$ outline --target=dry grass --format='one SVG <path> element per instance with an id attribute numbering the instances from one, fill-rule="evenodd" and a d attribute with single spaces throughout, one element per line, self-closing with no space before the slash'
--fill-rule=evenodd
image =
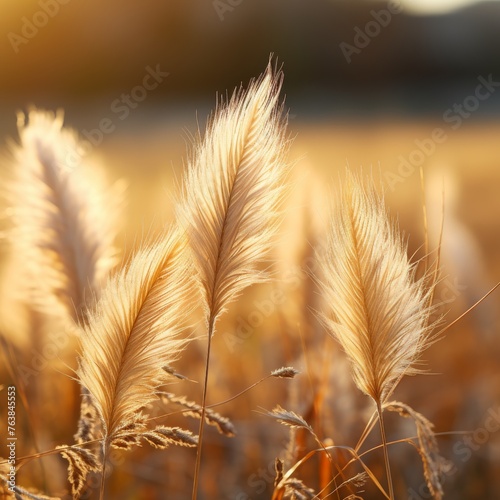
<path id="1" fill-rule="evenodd" d="M 375 403 L 382 405 L 402 376 L 418 373 L 415 366 L 421 353 L 429 344 L 430 328 L 429 324 L 430 308 L 427 300 L 434 286 L 428 287 L 427 278 L 415 279 L 415 266 L 408 261 L 407 250 L 397 229 L 390 221 L 382 200 L 375 193 L 373 184 L 358 180 L 349 174 L 344 184 L 344 188 L 331 218 L 327 249 L 320 261 L 325 274 L 321 287 L 328 310 L 325 314 L 325 320 L 329 328 L 344 349 L 352 365 L 354 381 L 361 391 L 372 398 Z"/>
<path id="2" fill-rule="evenodd" d="M 117 262 L 115 238 L 119 230 L 119 213 L 121 202 L 120 183 L 112 188 L 106 187 L 99 172 L 83 159 L 82 147 L 75 133 L 63 127 L 63 118 L 61 112 L 56 115 L 33 110 L 25 117 L 20 114 L 18 120 L 20 144 L 14 148 L 15 163 L 13 167 L 12 178 L 6 193 L 13 211 L 14 226 L 11 236 L 13 251 L 23 262 L 26 275 L 23 281 L 27 289 L 24 299 L 44 314 L 51 314 L 69 322 L 82 320 L 84 308 L 98 296 L 108 273 Z"/>
<path id="3" fill-rule="evenodd" d="M 92 404 L 96 407 L 102 436 L 91 436 L 102 440 L 102 490 L 104 486 L 105 469 L 110 447 L 129 449 L 143 438 L 161 448 L 161 435 L 154 440 L 152 432 L 159 433 L 159 427 L 151 431 L 146 431 L 147 407 L 157 399 L 156 391 L 168 382 L 171 375 L 162 368 L 172 363 L 178 356 L 185 342 L 180 335 L 189 311 L 187 298 L 192 292 L 189 265 L 185 257 L 183 239 L 175 233 L 165 235 L 164 239 L 136 253 L 131 263 L 109 281 L 95 310 L 91 313 L 88 325 L 81 334 L 82 353 L 78 374 L 81 385 L 89 392 Z"/>
<path id="4" fill-rule="evenodd" d="M 12 248 L 30 263 L 20 277 L 29 284 L 28 347 L 3 333 L 2 350 L 6 362 L 1 397 L 9 385 L 16 384 L 18 425 L 17 498 L 71 498 L 186 498 L 191 490 L 194 498 L 276 498 L 402 498 L 427 486 L 434 499 L 455 494 L 460 478 L 456 444 L 461 435 L 442 437 L 438 431 L 454 431 L 482 423 L 477 414 L 458 426 L 454 420 L 465 407 L 460 394 L 448 406 L 455 413 L 447 419 L 430 402 L 429 377 L 402 378 L 419 372 L 420 356 L 432 339 L 433 312 L 444 314 L 428 303 L 432 294 L 439 304 L 441 283 L 434 286 L 432 271 L 418 279 L 404 240 L 371 183 L 348 173 L 340 194 L 334 196 L 337 209 L 330 215 L 318 201 L 322 182 L 296 182 L 295 191 L 305 191 L 291 223 L 294 245 L 274 250 L 288 167 L 283 155 L 288 147 L 279 95 L 282 75 L 269 68 L 264 75 L 217 108 L 203 139 L 197 140 L 188 167 L 174 229 L 159 227 L 154 236 L 130 251 L 131 256 L 116 267 L 116 194 L 90 181 L 79 185 L 84 157 L 74 172 L 64 168 L 64 148 L 79 148 L 76 136 L 62 128 L 62 117 L 32 112 L 29 125 L 20 129 L 22 146 L 16 149 L 16 179 L 8 194 L 14 217 Z M 69 342 L 48 358 L 47 346 L 56 327 L 66 335 L 77 332 L 80 350 Z M 48 360 L 30 381 L 23 376 L 35 348 Z M 441 367 L 453 369 L 457 359 L 437 345 L 430 349 L 431 362 L 437 352 Z M 323 311 L 328 326 L 347 357 L 321 327 L 311 309 Z M 199 441 L 186 416 L 200 419 Z M 8 497 L 5 460 L 0 470 L 3 492 Z M 370 406 L 354 389 L 354 384 L 373 401 Z M 372 430 L 380 419 L 382 438 Z M 388 400 L 394 391 L 404 403 Z M 384 457 L 389 486 L 384 485 Z M 204 381 L 202 392 L 192 380 Z M 454 465 L 440 457 L 441 448 Z M 60 320 L 72 326 L 70 331 L 60 326 Z M 54 392 L 47 404 L 42 397 Z M 315 249 L 323 258 L 314 260 Z M 406 427 L 407 418 L 416 425 Z"/>
<path id="5" fill-rule="evenodd" d="M 183 200 L 179 207 L 178 216 L 181 225 L 187 233 L 197 271 L 196 275 L 202 294 L 208 340 L 205 376 L 199 434 L 200 438 L 196 464 L 193 491 L 193 500 L 197 498 L 211 347 L 212 337 L 215 333 L 217 320 L 229 303 L 237 298 L 247 286 L 267 280 L 267 275 L 257 267 L 264 260 L 271 249 L 276 228 L 278 205 L 282 196 L 286 166 L 283 154 L 285 147 L 284 125 L 278 103 L 282 74 L 274 75 L 270 64 L 267 71 L 259 80 L 251 83 L 247 91 L 235 92 L 229 102 L 218 109 L 206 132 L 205 140 L 198 145 L 186 177 Z"/>
<path id="6" fill-rule="evenodd" d="M 428 276 L 415 281 L 415 267 L 409 263 L 405 246 L 395 227 L 390 221 L 382 201 L 374 192 L 374 186 L 348 175 L 343 193 L 332 216 L 326 252 L 320 261 L 324 276 L 321 288 L 328 310 L 325 314 L 325 322 L 350 359 L 354 381 L 359 389 L 372 398 L 377 408 L 385 454 L 390 499 L 394 498 L 382 413 L 385 402 L 403 376 L 418 373 L 415 366 L 422 351 L 428 346 L 431 329 L 429 298 L 433 291 L 434 283 L 426 289 L 429 281 Z"/>

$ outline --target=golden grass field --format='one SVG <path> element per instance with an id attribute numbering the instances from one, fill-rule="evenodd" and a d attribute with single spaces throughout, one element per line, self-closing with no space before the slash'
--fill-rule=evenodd
<path id="1" fill-rule="evenodd" d="M 444 125 L 436 121 L 402 121 L 389 119 L 342 122 L 301 121 L 300 117 L 290 121 L 289 128 L 294 139 L 288 155 L 293 167 L 280 230 L 270 256 L 274 277 L 271 283 L 249 287 L 236 302 L 230 303 L 213 339 L 207 404 L 214 404 L 231 398 L 281 366 L 293 366 L 302 373 L 292 380 L 270 378 L 216 410 L 233 421 L 236 437 L 224 437 L 211 427 L 205 429 L 199 491 L 199 499 L 257 500 L 272 497 L 275 457 L 282 457 L 292 442 L 295 461 L 318 446 L 302 429 L 291 435 L 288 429 L 263 413 L 279 405 L 303 416 L 323 442 L 354 448 L 374 409 L 373 403 L 354 386 L 344 354 L 314 315 L 322 303 L 318 288 L 306 271 L 314 265 L 314 247 L 323 245 L 331 202 L 348 166 L 352 171 L 370 173 L 385 186 L 385 202 L 408 240 L 410 254 L 424 256 L 423 196 L 419 168 L 402 176 L 391 190 L 386 172 L 398 173 L 399 155 L 407 156 L 416 149 L 415 140 L 430 137 L 433 129 Z M 498 339 L 498 292 L 494 292 L 486 301 L 451 328 L 422 355 L 430 374 L 404 378 L 394 395 L 434 422 L 441 454 L 453 464 L 444 482 L 445 499 L 494 499 L 500 497 L 500 351 Z M 445 178 L 441 281 L 435 296 L 439 313 L 445 314 L 443 326 L 455 319 L 499 281 L 500 151 L 498 147 L 500 124 L 481 120 L 465 123 L 426 157 L 423 165 L 431 252 L 436 248 L 443 209 L 441 179 Z M 28 456 L 73 442 L 79 411 L 79 385 L 72 377 L 77 364 L 77 341 L 67 339 L 53 352 L 46 346 L 54 344 L 55 328 L 18 299 L 25 285 L 19 281 L 23 264 L 10 255 L 7 241 L 2 248 L 2 291 L 0 331 L 3 339 L 0 398 L 6 400 L 8 386 L 17 386 L 17 458 Z M 190 143 L 184 116 L 165 125 L 143 125 L 110 135 L 90 156 L 103 164 L 111 181 L 124 179 L 127 185 L 118 242 L 123 260 L 141 243 L 174 220 L 174 207 Z M 109 499 L 185 499 L 191 496 L 196 450 L 174 446 L 158 451 L 145 444 L 128 452 L 113 452 L 106 493 Z M 189 380 L 176 380 L 167 390 L 201 403 L 206 341 L 198 310 L 192 317 L 192 341 L 174 367 Z M 419 453 L 405 442 L 389 446 L 395 498 L 428 498 Z M 17 474 L 18 483 L 52 496 L 70 498 L 65 462 L 58 454 L 25 462 Z M 319 452 L 294 474 L 317 492 L 332 478 L 329 461 Z M 386 420 L 389 441 L 415 436 L 413 421 L 389 413 Z M 180 426 L 197 433 L 198 421 L 181 416 L 174 407 L 157 405 L 151 415 L 170 414 L 160 422 Z M 345 498 L 355 491 L 362 499 L 384 498 L 370 480 L 358 488 L 343 488 L 341 496 L 323 494 L 320 498 Z M 380 448 L 363 457 L 373 474 L 385 485 L 384 462 Z M 91 475 L 84 498 L 98 498 L 97 475 Z M 379 446 L 381 437 L 376 426 L 362 449 Z M 343 466 L 350 458 L 347 451 L 336 451 L 333 459 Z M 9 177 L 8 153 L 3 151 L 2 177 Z M 355 462 L 346 469 L 347 478 L 363 471 Z M 7 420 L 4 400 L 0 414 L 2 430 Z M 9 211 L 4 201 L 5 229 L 9 227 Z M 3 441 L 0 456 L 6 455 Z"/>

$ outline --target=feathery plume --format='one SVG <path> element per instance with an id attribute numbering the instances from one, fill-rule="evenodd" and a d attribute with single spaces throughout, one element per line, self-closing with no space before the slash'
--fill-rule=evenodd
<path id="1" fill-rule="evenodd" d="M 415 280 L 415 266 L 410 263 L 406 254 L 406 246 L 397 230 L 389 219 L 382 199 L 377 196 L 373 188 L 365 185 L 349 173 L 345 188 L 331 224 L 326 252 L 321 258 L 324 275 L 321 286 L 329 312 L 325 316 L 325 322 L 346 353 L 351 363 L 355 382 L 359 389 L 381 405 L 400 378 L 406 374 L 414 374 L 419 371 L 415 365 L 421 352 L 429 345 L 432 325 L 427 325 L 431 309 L 427 304 L 428 291 L 426 279 Z"/>
<path id="2" fill-rule="evenodd" d="M 179 222 L 187 233 L 197 271 L 196 276 L 202 292 L 208 339 L 199 439 L 192 498 L 196 499 L 203 437 L 211 342 L 217 320 L 230 302 L 239 296 L 245 287 L 268 279 L 268 274 L 258 268 L 270 249 L 277 226 L 278 206 L 284 192 L 284 180 L 287 170 L 284 160 L 285 141 L 285 126 L 278 103 L 282 79 L 282 73 L 274 74 L 270 64 L 263 76 L 251 83 L 247 91 L 237 90 L 226 105 L 221 103 L 207 128 L 205 139 L 197 145 L 185 179 L 183 200 L 178 209 Z"/>
<path id="3" fill-rule="evenodd" d="M 116 250 L 113 244 L 117 231 L 117 213 L 121 201 L 120 184 L 108 189 L 83 160 L 84 153 L 75 133 L 63 127 L 63 117 L 61 112 L 54 114 L 31 109 L 26 118 L 22 113 L 17 117 L 21 145 L 14 148 L 15 165 L 14 176 L 8 194 L 12 207 L 15 226 L 11 238 L 14 251 L 22 256 L 29 277 L 31 301 L 41 312 L 55 315 L 64 319 L 79 320 L 83 318 L 83 307 L 98 294 L 101 284 L 116 261 Z"/>
<path id="4" fill-rule="evenodd" d="M 372 185 L 368 187 L 350 173 L 335 216 L 332 221 L 326 251 L 322 258 L 324 276 L 321 286 L 325 300 L 331 311 L 325 315 L 325 322 L 346 353 L 350 361 L 354 380 L 359 389 L 373 399 L 377 406 L 390 499 L 394 500 L 394 494 L 383 417 L 383 404 L 403 375 L 417 373 L 416 363 L 420 354 L 430 343 L 430 334 L 433 325 L 429 325 L 430 313 L 428 279 L 415 280 L 415 266 L 409 262 L 403 240 L 389 219 L 382 199 L 377 196 Z"/>
<path id="5" fill-rule="evenodd" d="M 185 258 L 185 246 L 178 232 L 172 232 L 165 238 L 146 248 L 139 251 L 125 268 L 110 280 L 81 335 L 82 353 L 78 373 L 81 385 L 89 392 L 98 415 L 103 434 L 103 465 L 110 446 L 127 447 L 136 444 L 145 427 L 145 416 L 140 412 L 157 398 L 157 389 L 172 377 L 162 368 L 175 360 L 186 341 L 179 336 L 185 319 L 190 310 L 185 300 L 190 291 L 191 285 L 189 266 Z"/>
<path id="6" fill-rule="evenodd" d="M 179 336 L 186 314 L 185 299 L 189 289 L 188 266 L 184 258 L 183 244 L 178 235 L 171 233 L 167 238 L 137 253 L 128 266 L 110 280 L 81 335 L 82 354 L 78 374 L 81 383 L 90 393 L 99 415 L 106 438 L 110 440 L 120 427 L 134 421 L 141 409 L 157 398 L 155 390 L 170 377 L 162 368 L 174 360 L 185 343 Z"/>
<path id="7" fill-rule="evenodd" d="M 269 65 L 267 72 L 259 79 L 251 83 L 246 92 L 241 89 L 235 92 L 228 103 L 220 105 L 207 129 L 204 140 L 196 146 L 193 159 L 189 165 L 184 187 L 184 201 L 180 204 L 178 213 L 182 227 L 187 231 L 197 270 L 197 277 L 203 293 L 203 301 L 208 323 L 214 323 L 230 301 L 236 299 L 245 287 L 266 279 L 266 273 L 258 270 L 257 266 L 264 260 L 271 246 L 277 225 L 278 206 L 283 194 L 283 184 L 287 169 L 284 161 L 285 129 L 278 102 L 282 79 L 282 73 L 274 75 Z"/>

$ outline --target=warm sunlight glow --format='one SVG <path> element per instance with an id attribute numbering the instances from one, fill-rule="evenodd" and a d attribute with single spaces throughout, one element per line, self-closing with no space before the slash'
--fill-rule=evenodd
<path id="1" fill-rule="evenodd" d="M 407 13 L 424 14 L 444 14 L 452 11 L 458 9 L 479 3 L 479 0 L 399 0 L 404 9 Z"/>

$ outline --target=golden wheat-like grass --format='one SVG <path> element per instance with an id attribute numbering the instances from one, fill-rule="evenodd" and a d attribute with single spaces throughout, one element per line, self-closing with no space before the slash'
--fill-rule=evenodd
<path id="1" fill-rule="evenodd" d="M 278 205 L 283 194 L 284 179 L 287 171 L 284 155 L 286 144 L 284 123 L 278 102 L 282 79 L 282 73 L 274 74 L 269 65 L 267 72 L 259 79 L 251 83 L 247 91 L 237 90 L 226 104 L 221 103 L 207 129 L 204 140 L 197 144 L 185 178 L 183 202 L 179 206 L 178 214 L 181 225 L 187 231 L 197 270 L 197 277 L 203 293 L 203 302 L 208 323 L 214 323 L 229 302 L 235 299 L 245 287 L 266 279 L 266 273 L 258 269 L 258 264 L 264 260 L 272 244 L 277 224 Z"/>
<path id="2" fill-rule="evenodd" d="M 402 376 L 419 372 L 416 365 L 420 354 L 429 344 L 433 324 L 428 323 L 432 308 L 429 300 L 432 288 L 426 276 L 419 280 L 415 279 L 415 266 L 409 262 L 405 244 L 395 225 L 390 221 L 382 199 L 376 193 L 373 186 L 348 173 L 343 192 L 331 223 L 326 250 L 321 259 L 324 272 L 321 287 L 329 311 L 324 317 L 327 325 L 346 353 L 350 361 L 354 380 L 359 389 L 374 400 L 377 405 L 390 500 L 394 500 L 394 495 L 383 415 L 383 406 Z"/>
<path id="3" fill-rule="evenodd" d="M 402 375 L 419 372 L 416 363 L 421 352 L 429 343 L 431 328 L 428 321 L 431 310 L 427 300 L 429 292 L 426 279 L 415 280 L 415 266 L 410 263 L 406 251 L 406 246 L 400 234 L 389 218 L 382 200 L 375 192 L 374 187 L 349 174 L 330 226 L 326 251 L 321 258 L 324 275 L 321 286 L 328 311 L 325 315 L 325 320 L 329 328 L 344 349 L 351 363 L 354 380 L 358 388 L 378 403 L 382 404 Z"/>
<path id="4" fill-rule="evenodd" d="M 217 320 L 229 303 L 240 295 L 244 288 L 267 279 L 269 274 L 258 268 L 269 252 L 277 226 L 278 207 L 284 191 L 284 181 L 287 171 L 284 155 L 286 143 L 284 122 L 278 102 L 282 79 L 282 73 L 274 74 L 270 63 L 264 75 L 251 83 L 247 91 L 237 90 L 228 102 L 218 107 L 207 129 L 204 140 L 197 144 L 185 178 L 183 199 L 178 208 L 178 221 L 187 233 L 197 272 L 196 277 L 202 293 L 208 339 L 198 451 L 196 463 L 192 499 L 197 498 L 197 492 L 204 424 L 211 343 Z"/>
<path id="5" fill-rule="evenodd" d="M 102 432 L 103 463 L 101 491 L 103 497 L 106 458 L 110 447 L 128 449 L 144 439 L 158 447 L 165 447 L 176 440 L 187 446 L 196 446 L 197 439 L 186 431 L 180 435 L 173 429 L 161 427 L 150 430 L 146 430 L 146 415 L 142 412 L 146 406 L 158 399 L 157 390 L 173 376 L 162 368 L 174 362 L 187 340 L 179 336 L 191 309 L 185 301 L 192 289 L 190 266 L 186 258 L 184 238 L 180 236 L 178 231 L 173 231 L 157 242 L 138 251 L 128 265 L 110 279 L 80 336 L 81 346 L 81 356 L 78 374 L 81 385 L 90 394 L 91 406 L 95 407 Z M 84 469 L 81 476 L 87 475 Z M 184 441 L 183 436 L 190 436 Z"/>
<path id="6" fill-rule="evenodd" d="M 99 292 L 104 279 L 117 260 L 114 241 L 118 228 L 118 209 L 121 203 L 121 186 L 106 187 L 98 173 L 84 159 L 83 148 L 74 132 L 63 127 L 63 113 L 54 114 L 33 109 L 25 116 L 21 113 L 18 118 L 20 145 L 14 148 L 14 167 L 13 178 L 7 194 L 11 202 L 15 227 L 11 239 L 14 252 L 21 257 L 29 286 L 29 302 L 39 310 L 72 321 L 82 319 L 85 305 L 94 299 Z"/>
<path id="7" fill-rule="evenodd" d="M 186 261 L 182 239 L 174 232 L 160 241 L 139 251 L 127 266 L 110 280 L 81 335 L 82 354 L 78 373 L 81 384 L 89 391 L 100 418 L 105 438 L 111 441 L 119 429 L 135 421 L 141 409 L 157 398 L 155 390 L 171 376 L 162 367 L 174 361 L 186 341 L 179 336 L 188 310 L 185 299 L 190 290 L 189 267 Z"/>
<path id="8" fill-rule="evenodd" d="M 451 467 L 451 463 L 444 459 L 439 453 L 437 440 L 433 430 L 433 425 L 430 421 L 407 405 L 397 401 L 391 401 L 386 403 L 385 410 L 398 412 L 403 418 L 411 418 L 415 423 L 417 431 L 418 440 L 418 444 L 410 441 L 417 449 L 421 458 L 425 477 L 428 489 L 435 500 L 441 500 L 444 494 L 443 487 L 443 481 Z"/>

